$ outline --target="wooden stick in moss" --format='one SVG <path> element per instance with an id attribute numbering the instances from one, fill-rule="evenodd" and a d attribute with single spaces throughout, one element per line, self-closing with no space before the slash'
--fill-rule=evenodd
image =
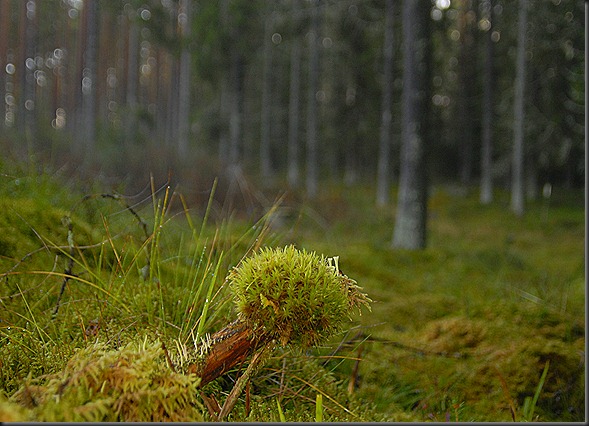
<path id="1" fill-rule="evenodd" d="M 339 270 L 337 257 L 329 258 L 298 249 L 291 245 L 283 248 L 263 248 L 250 257 L 246 258 L 229 272 L 227 277 L 239 318 L 203 342 L 199 350 L 199 361 L 189 365 L 188 372 L 199 375 L 203 386 L 243 362 L 252 354 L 252 367 L 258 368 L 268 357 L 260 355 L 269 353 L 275 344 L 305 348 L 315 346 L 340 330 L 347 318 L 351 318 L 352 308 L 359 308 L 363 305 L 370 309 L 370 300 L 357 284 Z M 229 413 L 232 406 L 222 411 L 221 419 Z M 241 390 L 236 384 L 236 392 L 231 396 L 236 399 Z"/>

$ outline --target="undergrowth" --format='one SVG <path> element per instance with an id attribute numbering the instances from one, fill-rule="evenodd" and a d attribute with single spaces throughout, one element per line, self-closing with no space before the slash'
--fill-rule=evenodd
<path id="1" fill-rule="evenodd" d="M 299 352 L 280 347 L 257 374 L 227 420 L 236 421 L 584 421 L 585 406 L 585 309 L 583 205 L 570 193 L 528 204 L 526 215 L 518 220 L 508 212 L 508 195 L 499 191 L 492 206 L 479 206 L 476 195 L 457 195 L 443 187 L 435 188 L 430 198 L 428 248 L 417 252 L 390 249 L 395 208 L 375 209 L 368 189 L 326 186 L 317 201 L 309 202 L 292 195 L 264 208 L 257 217 L 243 220 L 220 205 L 213 185 L 208 203 L 194 211 L 173 187 L 152 188 L 147 193 L 132 198 L 96 190 L 87 194 L 44 174 L 21 176 L 3 174 L 0 201 L 0 420 L 212 421 L 207 404 L 224 400 L 243 369 L 230 372 L 199 390 L 196 383 L 180 373 L 184 350 L 224 325 L 234 314 L 225 275 L 245 256 L 262 247 L 290 244 L 338 258 L 341 271 L 356 280 L 373 300 L 372 310 L 322 346 Z"/>

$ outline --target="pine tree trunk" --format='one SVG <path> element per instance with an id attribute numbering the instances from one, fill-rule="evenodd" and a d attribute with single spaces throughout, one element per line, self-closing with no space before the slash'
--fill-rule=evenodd
<path id="1" fill-rule="evenodd" d="M 315 197 L 318 191 L 318 187 L 317 126 L 317 102 L 316 95 L 318 90 L 319 68 L 319 14 L 320 0 L 312 0 L 311 13 L 311 27 L 309 45 L 309 53 L 310 57 L 309 64 L 309 78 L 307 96 L 308 105 L 307 108 L 307 144 L 306 169 L 306 189 L 307 195 L 311 198 Z"/>
<path id="2" fill-rule="evenodd" d="M 403 54 L 402 137 L 400 179 L 394 232 L 392 244 L 394 248 L 415 249 L 424 249 L 426 244 L 427 192 L 427 182 L 425 154 L 426 150 L 428 104 L 428 80 L 429 18 L 430 2 L 425 0 L 403 2 Z"/>
<path id="3" fill-rule="evenodd" d="M 84 156 L 86 161 L 91 161 L 94 155 L 96 139 L 96 118 L 97 120 L 96 107 L 97 67 L 98 63 L 97 59 L 98 25 L 98 0 L 90 0 L 85 3 L 86 25 L 86 38 L 85 47 L 83 55 L 84 61 L 84 73 L 82 76 L 82 131 L 79 135 L 79 142 L 84 150 Z"/>
<path id="4" fill-rule="evenodd" d="M 518 216 L 523 216 L 525 208 L 524 151 L 524 125 L 525 115 L 524 104 L 526 63 L 525 59 L 526 49 L 527 7 L 528 0 L 519 0 L 518 45 L 516 64 L 515 97 L 514 95 L 514 135 L 511 178 L 511 210 Z"/>
<path id="5" fill-rule="evenodd" d="M 190 84 L 191 60 L 190 47 L 187 43 L 191 32 L 191 0 L 182 0 L 180 4 L 180 13 L 184 12 L 186 19 L 181 24 L 180 30 L 182 38 L 185 43 L 181 52 L 179 68 L 178 87 L 179 85 L 178 106 L 178 143 L 177 150 L 178 158 L 181 162 L 187 157 L 189 149 L 190 108 Z"/>
<path id="6" fill-rule="evenodd" d="M 288 183 L 293 188 L 297 188 L 299 184 L 299 123 L 300 113 L 299 109 L 300 97 L 300 73 L 301 53 L 300 42 L 295 36 L 292 41 L 291 52 L 290 75 L 289 104 L 288 137 Z"/>
<path id="7" fill-rule="evenodd" d="M 386 0 L 385 22 L 384 53 L 383 91 L 382 98 L 381 123 L 379 152 L 377 176 L 377 206 L 383 207 L 389 202 L 390 182 L 390 165 L 391 135 L 392 111 L 391 112 L 392 98 L 392 83 L 393 75 L 392 71 L 393 57 L 393 25 L 394 17 L 393 0 Z"/>
<path id="8" fill-rule="evenodd" d="M 270 178 L 272 173 L 271 166 L 270 140 L 271 122 L 271 96 L 272 40 L 271 42 L 273 24 L 272 19 L 273 6 L 269 3 L 266 8 L 266 15 L 264 30 L 263 70 L 262 83 L 261 127 L 260 152 L 260 175 L 264 181 Z"/>
<path id="9" fill-rule="evenodd" d="M 485 55 L 483 81 L 482 122 L 481 172 L 480 191 L 480 202 L 487 205 L 493 201 L 493 185 L 492 166 L 493 144 L 493 134 L 492 129 L 494 120 L 493 119 L 493 67 L 494 63 L 493 56 L 494 51 L 492 38 L 493 26 L 493 19 L 492 15 L 493 7 L 493 0 L 486 0 L 485 7 L 487 11 L 486 15 L 490 25 L 485 34 Z"/>

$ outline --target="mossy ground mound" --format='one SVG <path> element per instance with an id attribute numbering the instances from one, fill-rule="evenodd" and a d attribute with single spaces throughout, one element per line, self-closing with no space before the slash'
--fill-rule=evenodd
<path id="1" fill-rule="evenodd" d="M 204 408 L 201 404 L 198 391 L 199 378 L 173 372 L 166 363 L 165 353 L 159 342 L 140 345 L 134 344 L 115 350 L 100 344 L 92 345 L 76 353 L 69 361 L 63 370 L 55 374 L 29 381 L 10 398 L 30 411 L 29 417 L 38 421 L 60 422 L 65 421 L 120 421 L 143 422 L 178 421 L 183 422 L 202 421 Z"/>

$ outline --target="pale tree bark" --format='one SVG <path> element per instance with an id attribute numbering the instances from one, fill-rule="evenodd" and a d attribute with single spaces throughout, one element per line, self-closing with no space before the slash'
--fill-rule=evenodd
<path id="1" fill-rule="evenodd" d="M 492 39 L 493 25 L 493 19 L 492 15 L 493 7 L 493 0 L 486 0 L 483 7 L 486 11 L 486 18 L 488 22 L 488 27 L 485 34 L 485 55 L 483 77 L 482 123 L 481 169 L 480 192 L 480 200 L 481 204 L 488 204 L 492 202 L 493 198 L 493 177 L 492 173 L 493 137 L 493 89 L 494 84 L 493 71 L 494 59 L 493 61 L 494 48 Z"/>
<path id="2" fill-rule="evenodd" d="M 461 158 L 460 180 L 463 185 L 470 185 L 473 166 L 474 123 L 475 121 L 474 110 L 475 86 L 476 82 L 474 65 L 475 65 L 473 58 L 476 57 L 474 38 L 474 26 L 477 21 L 471 18 L 474 9 L 473 0 L 462 0 L 460 6 L 457 22 L 458 29 L 460 33 L 460 51 L 459 55 L 460 65 L 458 73 L 461 89 L 458 101 L 459 105 L 458 123 Z"/>
<path id="3" fill-rule="evenodd" d="M 377 175 L 377 198 L 376 202 L 377 206 L 382 207 L 389 203 L 390 184 L 391 180 L 390 175 L 391 126 L 392 122 L 392 113 L 391 109 L 392 99 L 392 84 L 393 74 L 392 70 L 393 58 L 393 25 L 394 17 L 393 0 L 386 0 L 384 39 L 384 45 L 383 49 L 384 53 L 382 107 L 379 152 Z"/>
<path id="4" fill-rule="evenodd" d="M 35 60 L 37 41 L 37 4 L 36 0 L 31 0 L 24 2 L 25 14 L 25 22 L 24 33 L 25 31 L 24 61 L 21 66 L 24 66 L 24 70 L 22 86 L 23 90 L 24 133 L 27 141 L 28 149 L 31 150 L 35 142 L 36 124 L 36 81 L 35 76 L 36 64 Z"/>
<path id="5" fill-rule="evenodd" d="M 191 63 L 190 47 L 188 44 L 191 32 L 191 20 L 192 0 L 181 0 L 178 16 L 178 21 L 180 29 L 180 33 L 184 44 L 181 52 L 179 68 L 178 85 L 179 92 L 178 97 L 178 140 L 177 153 L 180 160 L 186 159 L 188 154 L 189 148 L 190 112 L 190 81 Z"/>
<path id="6" fill-rule="evenodd" d="M 139 29 L 136 20 L 136 10 L 131 10 L 127 18 L 129 27 L 128 32 L 126 88 L 126 106 L 128 110 L 126 118 L 126 127 L 125 129 L 127 146 L 130 147 L 134 138 L 137 134 L 137 101 L 139 62 Z"/>
<path id="7" fill-rule="evenodd" d="M 11 28 L 9 17 L 10 7 L 10 3 L 7 1 L 0 1 L 0 99 L 3 100 L 3 106 L 5 107 L 6 103 L 5 101 L 7 92 L 6 91 L 6 87 L 7 73 L 5 72 L 8 61 L 8 41 Z M 3 111 L 0 121 L 0 133 L 6 125 L 5 112 Z"/>
<path id="8" fill-rule="evenodd" d="M 266 14 L 264 30 L 263 71 L 262 79 L 261 124 L 260 153 L 260 175 L 264 181 L 270 178 L 272 173 L 271 158 L 270 134 L 271 128 L 271 92 L 272 70 L 272 41 L 271 41 L 273 26 L 273 3 L 269 2 L 266 7 Z"/>
<path id="9" fill-rule="evenodd" d="M 230 179 L 234 179 L 241 168 L 243 144 L 243 126 L 244 88 L 243 89 L 245 61 L 244 53 L 240 51 L 238 44 L 239 37 L 243 36 L 240 29 L 237 25 L 235 16 L 231 16 L 228 6 L 229 0 L 226 0 L 221 7 L 225 9 L 222 19 L 229 28 L 229 36 L 231 40 L 230 54 L 229 85 L 229 148 L 228 156 L 229 158 L 229 166 L 228 173 Z"/>
<path id="10" fill-rule="evenodd" d="M 86 32 L 85 47 L 83 55 L 83 69 L 81 82 L 82 88 L 82 118 L 81 122 L 83 131 L 79 135 L 79 144 L 84 150 L 84 156 L 86 161 L 91 161 L 94 155 L 96 139 L 96 97 L 97 75 L 97 67 L 98 63 L 97 59 L 98 25 L 98 0 L 88 0 L 84 5 L 84 12 L 86 15 Z"/>
<path id="11" fill-rule="evenodd" d="M 309 41 L 309 77 L 307 93 L 307 141 L 306 164 L 306 190 L 307 194 L 310 198 L 314 198 L 317 194 L 318 188 L 318 162 L 317 151 L 318 147 L 317 136 L 317 115 L 318 111 L 316 95 L 318 90 L 319 72 L 319 16 L 320 0 L 312 0 L 311 5 L 311 25 Z"/>
<path id="12" fill-rule="evenodd" d="M 426 244 L 427 193 L 426 156 L 427 121 L 428 111 L 429 41 L 429 15 L 431 4 L 428 0 L 417 0 L 403 2 L 403 82 L 402 105 L 402 135 L 400 181 L 392 246 L 396 248 L 413 249 L 424 249 Z"/>
<path id="13" fill-rule="evenodd" d="M 514 102 L 514 136 L 512 158 L 511 183 L 511 210 L 518 216 L 523 216 L 525 209 L 525 195 L 524 164 L 524 127 L 525 113 L 524 106 L 526 63 L 525 59 L 526 49 L 527 9 L 528 0 L 519 0 L 518 25 L 518 42 L 516 64 L 516 72 Z"/>
<path id="14" fill-rule="evenodd" d="M 243 70 L 244 66 L 242 54 L 238 51 L 236 47 L 232 48 L 230 71 L 231 83 L 231 93 L 229 109 L 229 164 L 231 169 L 231 173 L 235 172 L 235 168 L 239 167 L 241 162 L 240 153 L 241 153 L 242 137 L 243 94 Z"/>
<path id="15" fill-rule="evenodd" d="M 288 172 L 288 182 L 291 187 L 297 188 L 299 184 L 299 125 L 300 113 L 299 109 L 300 99 L 300 76 L 301 54 L 300 43 L 296 36 L 292 38 L 290 65 L 290 81 L 289 98 L 288 131 L 288 150 L 287 154 Z"/>

